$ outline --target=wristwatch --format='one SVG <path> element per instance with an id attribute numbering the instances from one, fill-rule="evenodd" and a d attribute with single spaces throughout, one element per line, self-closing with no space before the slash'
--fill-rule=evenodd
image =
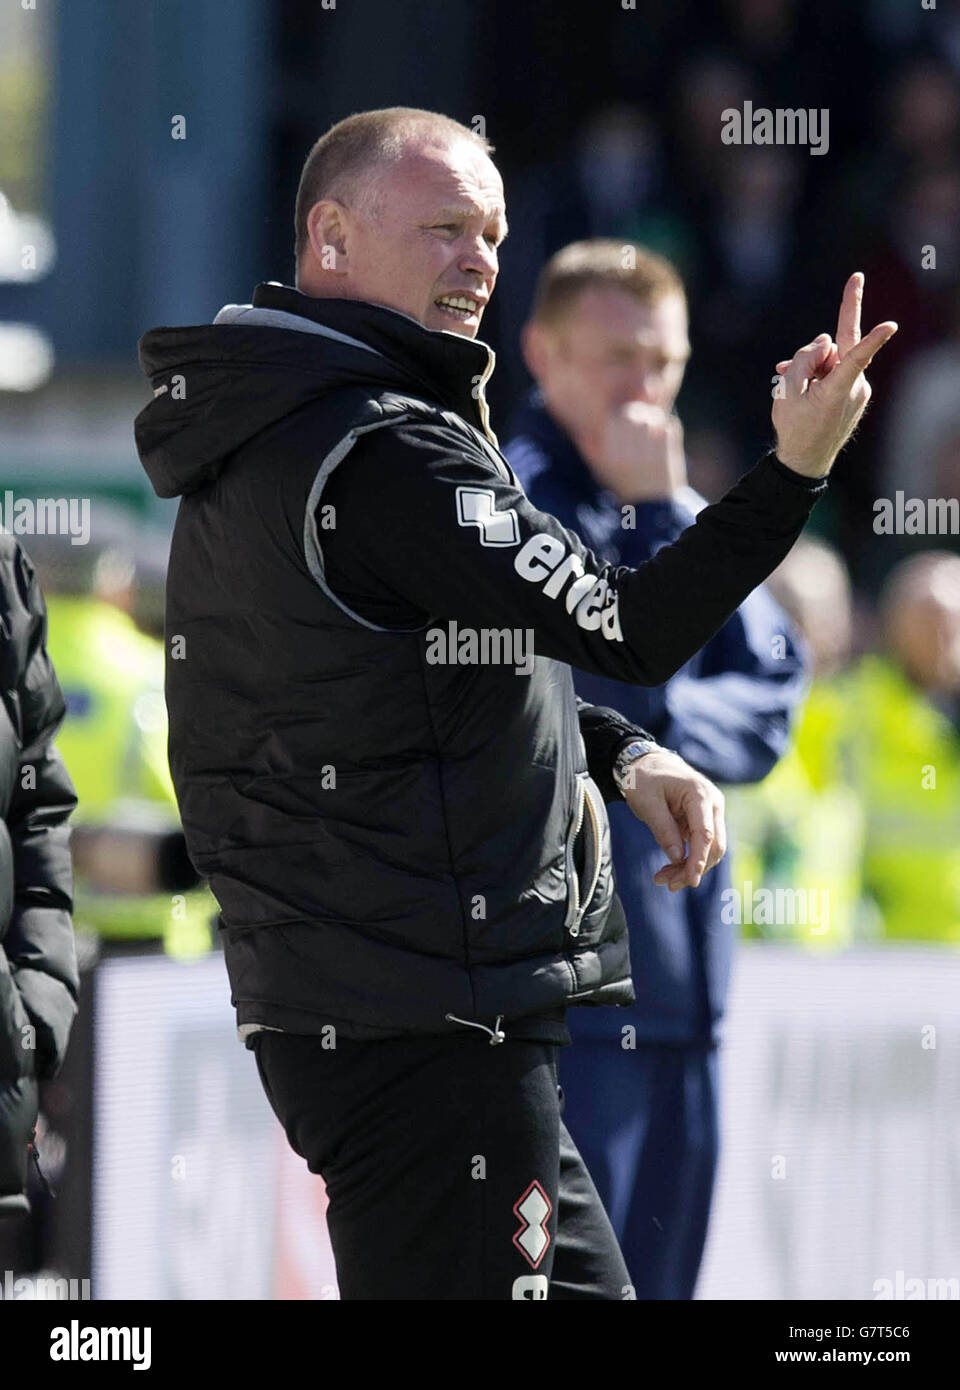
<path id="1" fill-rule="evenodd" d="M 612 771 L 612 777 L 621 793 L 633 786 L 628 774 L 628 769 L 636 760 L 649 753 L 656 751 L 662 751 L 661 746 L 650 738 L 636 737 L 622 747 L 615 760 Z"/>

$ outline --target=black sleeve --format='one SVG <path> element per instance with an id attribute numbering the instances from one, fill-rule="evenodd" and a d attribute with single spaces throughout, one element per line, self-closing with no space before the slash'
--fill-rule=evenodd
<path id="1" fill-rule="evenodd" d="M 597 785 L 607 803 L 623 800 L 623 796 L 612 775 L 613 764 L 622 746 L 630 740 L 640 738 L 656 742 L 653 735 L 612 708 L 592 705 L 578 695 L 576 699 L 580 730 L 585 745 L 590 776 Z"/>
<path id="2" fill-rule="evenodd" d="M 481 627 L 527 629 L 535 652 L 589 672 L 640 685 L 662 685 L 728 620 L 747 595 L 781 562 L 797 538 L 826 481 L 805 479 L 767 455 L 716 503 L 703 509 L 679 539 L 636 568 L 612 565 L 597 558 L 574 532 L 531 504 L 505 460 L 494 461 L 450 426 L 409 420 L 363 434 L 332 475 L 318 505 L 334 504 L 337 527 L 319 533 L 324 580 L 341 599 L 375 605 L 382 626 L 392 600 L 403 628 L 417 613 Z"/>
<path id="3" fill-rule="evenodd" d="M 14 857 L 14 909 L 3 944 L 13 977 L 29 1019 L 36 1030 L 36 1073 L 39 1078 L 55 1076 L 62 1063 L 77 1006 L 78 974 L 71 916 L 73 892 L 68 820 L 77 803 L 76 791 L 52 740 L 65 714 L 65 703 L 46 649 L 47 618 L 45 606 L 32 565 L 20 550 L 15 562 L 29 617 L 26 648 L 18 685 L 22 745 L 15 785 L 6 819 Z"/>

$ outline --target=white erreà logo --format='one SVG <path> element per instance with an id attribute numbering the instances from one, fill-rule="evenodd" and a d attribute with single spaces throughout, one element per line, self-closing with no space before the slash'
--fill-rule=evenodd
<path id="1" fill-rule="evenodd" d="M 473 525 L 479 527 L 481 544 L 486 547 L 512 546 L 519 544 L 519 525 L 517 515 L 513 508 L 498 512 L 495 508 L 495 495 L 492 489 L 458 486 L 456 490 L 458 523 L 462 526 Z"/>
<path id="2" fill-rule="evenodd" d="M 536 533 L 529 538 L 515 557 L 514 566 L 519 575 L 530 582 L 537 583 L 546 578 L 542 591 L 548 598 L 557 599 L 569 579 L 573 581 L 566 592 L 565 603 L 567 611 L 574 614 L 578 625 L 588 631 L 601 630 L 605 639 L 617 641 L 624 641 L 619 621 L 618 596 L 606 580 L 586 571 L 582 561 L 558 539 L 546 533 Z"/>

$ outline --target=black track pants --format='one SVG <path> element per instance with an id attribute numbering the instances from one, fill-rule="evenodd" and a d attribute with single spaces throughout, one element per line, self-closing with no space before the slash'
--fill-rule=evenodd
<path id="1" fill-rule="evenodd" d="M 321 1037 L 261 1031 L 252 1040 L 262 1084 L 292 1146 L 327 1183 L 329 1227 L 342 1299 L 621 1299 L 634 1297 L 625 1263 L 590 1176 L 560 1117 L 556 1044 L 508 1040 L 497 1046 L 481 1035 L 361 1042 L 338 1039 L 335 1047 L 324 1047 Z"/>

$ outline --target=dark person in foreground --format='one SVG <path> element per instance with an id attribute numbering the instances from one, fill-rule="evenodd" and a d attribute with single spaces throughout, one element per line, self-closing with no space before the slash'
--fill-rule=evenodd
<path id="1" fill-rule="evenodd" d="M 54 741 L 66 713 L 65 701 L 47 650 L 47 616 L 44 598 L 31 560 L 12 536 L 0 530 L 0 857 L 0 1219 L 29 1216 L 28 1159 L 32 1148 L 35 1157 L 41 1082 L 54 1079 L 62 1069 L 77 1008 L 79 981 L 72 919 L 73 879 L 68 821 L 78 802 L 75 789 Z"/>

